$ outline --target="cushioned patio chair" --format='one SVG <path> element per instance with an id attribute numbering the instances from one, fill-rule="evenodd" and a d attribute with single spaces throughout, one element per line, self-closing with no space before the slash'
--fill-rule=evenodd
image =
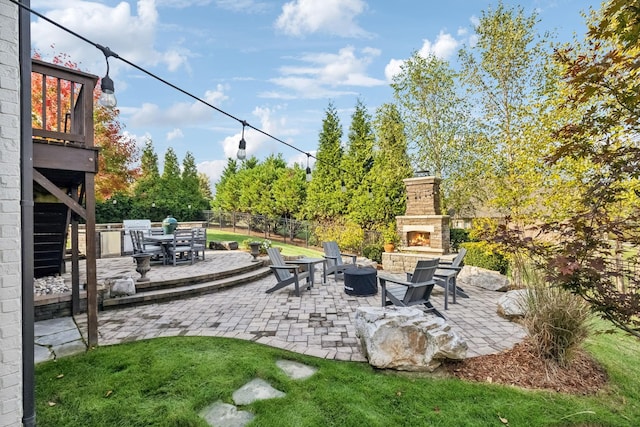
<path id="1" fill-rule="evenodd" d="M 300 280 L 305 279 L 307 280 L 307 290 L 311 287 L 309 276 L 309 272 L 299 272 L 300 265 L 286 265 L 279 251 L 277 248 L 268 248 L 267 252 L 271 263 L 270 268 L 272 270 L 277 281 L 276 285 L 266 291 L 268 294 L 291 284 L 294 284 L 295 288 L 295 295 L 300 297 Z"/>
<path id="2" fill-rule="evenodd" d="M 401 307 L 409 307 L 419 305 L 425 306 L 425 312 L 431 312 L 444 319 L 444 316 L 434 307 L 430 301 L 430 297 L 433 289 L 436 283 L 433 277 L 440 259 L 435 259 L 418 261 L 415 268 L 414 272 L 409 274 L 408 280 L 404 281 L 398 278 L 382 275 L 378 275 L 378 279 L 382 290 L 382 306 L 394 305 Z M 387 286 L 389 282 L 392 286 Z"/>
<path id="3" fill-rule="evenodd" d="M 440 261 L 434 274 L 434 279 L 437 285 L 443 287 L 445 290 L 444 309 L 448 310 L 448 296 L 450 292 L 453 296 L 453 303 L 456 304 L 456 297 L 459 296 L 465 298 L 469 298 L 469 295 L 464 292 L 465 291 L 457 286 L 457 277 L 463 266 L 463 260 L 467 251 L 464 247 L 460 249 L 456 257 L 451 261 Z"/>
<path id="4" fill-rule="evenodd" d="M 345 268 L 356 265 L 357 255 L 351 254 L 342 254 L 336 241 L 328 241 L 323 243 L 324 257 L 326 260 L 326 275 L 334 274 L 334 278 L 337 279 L 338 275 L 343 273 Z M 343 257 L 351 258 L 351 262 L 345 264 L 343 261 Z"/>

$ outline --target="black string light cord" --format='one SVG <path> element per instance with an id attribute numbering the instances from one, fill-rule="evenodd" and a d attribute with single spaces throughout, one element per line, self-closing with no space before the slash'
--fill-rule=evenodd
<path id="1" fill-rule="evenodd" d="M 108 48 L 94 42 L 36 11 L 16 0 L 8 0 L 12 3 L 24 9 L 64 31 L 78 38 L 100 50 L 106 57 L 104 58 L 113 57 L 125 63 L 151 77 L 195 100 L 236 121 L 244 127 L 248 127 L 263 135 L 307 156 L 315 159 L 315 161 L 335 168 L 344 173 L 349 173 L 340 167 L 324 161 L 320 159 L 308 152 L 306 152 L 263 130 L 254 126 L 247 122 L 221 109 L 184 89 L 122 57 Z"/>

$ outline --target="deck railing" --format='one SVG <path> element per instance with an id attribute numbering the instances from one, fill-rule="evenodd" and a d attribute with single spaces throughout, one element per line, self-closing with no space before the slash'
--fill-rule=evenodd
<path id="1" fill-rule="evenodd" d="M 75 70 L 33 59 L 32 64 L 32 86 L 41 89 L 32 95 L 32 111 L 33 135 L 34 139 L 42 142 L 72 144 L 86 146 L 93 146 L 93 113 L 94 90 L 98 77 Z"/>

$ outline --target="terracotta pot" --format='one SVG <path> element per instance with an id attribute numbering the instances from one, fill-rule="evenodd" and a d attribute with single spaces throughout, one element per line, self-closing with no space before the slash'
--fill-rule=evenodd
<path id="1" fill-rule="evenodd" d="M 388 243 L 383 245 L 385 253 L 386 252 L 394 252 L 395 248 L 395 245 L 392 243 Z"/>

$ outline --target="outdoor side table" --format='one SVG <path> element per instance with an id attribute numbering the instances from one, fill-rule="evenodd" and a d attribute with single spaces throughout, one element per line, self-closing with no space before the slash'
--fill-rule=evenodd
<path id="1" fill-rule="evenodd" d="M 344 289 L 346 294 L 356 296 L 368 296 L 377 294 L 378 289 L 377 286 L 377 272 L 375 268 L 369 267 L 362 267 L 353 266 L 344 269 Z"/>
<path id="2" fill-rule="evenodd" d="M 326 283 L 326 260 L 323 258 L 310 258 L 304 257 L 306 258 L 302 258 L 290 260 L 285 261 L 288 264 L 305 265 L 309 273 L 309 279 L 312 287 L 313 286 L 314 280 L 315 264 L 322 263 L 323 267 L 323 283 L 327 284 Z"/>
<path id="3" fill-rule="evenodd" d="M 436 269 L 434 276 L 435 281 L 439 284 L 444 287 L 444 309 L 448 311 L 448 302 L 449 292 L 451 291 L 453 295 L 453 304 L 457 303 L 456 302 L 456 277 L 459 271 L 448 269 Z"/>

